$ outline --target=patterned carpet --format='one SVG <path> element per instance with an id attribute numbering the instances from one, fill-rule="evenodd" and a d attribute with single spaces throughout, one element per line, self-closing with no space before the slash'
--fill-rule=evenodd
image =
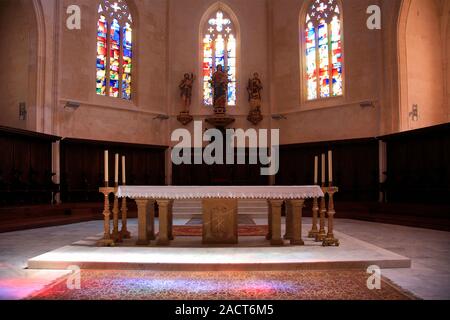
<path id="1" fill-rule="evenodd" d="M 248 225 L 244 226 L 238 226 L 238 235 L 246 237 L 247 236 L 266 236 L 268 232 L 268 226 L 256 225 L 253 226 Z M 184 226 L 173 226 L 173 232 L 175 237 L 178 236 L 182 237 L 183 236 L 202 236 L 203 231 L 202 226 L 192 225 L 186 225 Z"/>
<path id="2" fill-rule="evenodd" d="M 255 221 L 250 217 L 239 215 L 238 218 L 238 224 L 241 225 L 256 225 Z M 186 224 L 187 225 L 202 225 L 203 223 L 203 221 L 202 217 L 197 217 L 189 220 Z"/>
<path id="3" fill-rule="evenodd" d="M 381 290 L 369 290 L 366 284 L 369 275 L 363 271 L 355 270 L 312 271 L 234 272 L 173 272 L 149 271 L 81 270 L 81 290 L 71 290 L 67 288 L 67 277 L 62 278 L 39 292 L 32 295 L 27 299 L 40 300 L 218 300 L 252 300 L 256 299 L 265 300 L 410 300 L 415 298 L 383 278 Z"/>

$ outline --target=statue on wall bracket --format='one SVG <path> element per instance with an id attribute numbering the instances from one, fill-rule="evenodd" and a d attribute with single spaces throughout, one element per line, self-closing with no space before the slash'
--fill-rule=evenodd
<path id="1" fill-rule="evenodd" d="M 193 117 L 190 114 L 190 107 L 192 100 L 192 92 L 193 84 L 195 80 L 195 77 L 193 73 L 185 73 L 184 77 L 179 86 L 180 91 L 181 95 L 182 108 L 183 108 L 179 115 L 178 114 L 177 120 L 184 125 L 188 125 L 189 123 L 193 121 Z"/>
<path id="2" fill-rule="evenodd" d="M 253 78 L 249 79 L 247 90 L 249 95 L 250 112 L 247 118 L 252 124 L 257 125 L 261 122 L 264 118 L 261 112 L 262 98 L 261 92 L 263 88 L 261 80 L 259 78 L 259 74 L 254 72 Z"/>
<path id="3" fill-rule="evenodd" d="M 234 118 L 226 115 L 226 109 L 228 89 L 228 75 L 223 69 L 223 65 L 218 65 L 216 70 L 213 75 L 210 81 L 213 91 L 213 100 L 214 116 L 206 118 L 206 122 L 218 128 L 224 128 L 231 124 L 231 123 L 236 122 Z"/>

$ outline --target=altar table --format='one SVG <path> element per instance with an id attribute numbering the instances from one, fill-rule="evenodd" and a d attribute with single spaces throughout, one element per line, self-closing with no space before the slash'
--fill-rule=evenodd
<path id="1" fill-rule="evenodd" d="M 136 201 L 138 212 L 138 245 L 148 245 L 152 239 L 156 241 L 154 223 L 154 208 L 156 203 L 159 208 L 159 234 L 156 245 L 168 245 L 174 239 L 172 230 L 173 222 L 173 216 L 172 209 L 174 200 L 252 200 L 267 200 L 269 205 L 268 219 L 269 231 L 266 240 L 270 240 L 272 245 L 284 245 L 281 234 L 281 211 L 283 203 L 286 203 L 289 218 L 287 222 L 287 233 L 293 233 L 288 236 L 293 245 L 302 245 L 302 210 L 306 199 L 313 198 L 323 198 L 324 194 L 321 187 L 317 186 L 215 186 L 208 187 L 201 186 L 119 186 L 116 195 L 120 198 L 127 197 Z"/>

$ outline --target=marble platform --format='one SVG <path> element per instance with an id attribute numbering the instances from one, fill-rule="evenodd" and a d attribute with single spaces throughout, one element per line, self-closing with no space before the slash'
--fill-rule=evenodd
<path id="1" fill-rule="evenodd" d="M 322 247 L 320 243 L 305 239 L 305 246 L 295 246 L 273 247 L 261 237 L 240 237 L 238 245 L 228 246 L 221 246 L 201 245 L 201 237 L 177 237 L 169 247 L 159 247 L 152 245 L 145 247 L 138 247 L 134 245 L 135 239 L 128 240 L 123 245 L 115 247 L 95 247 L 100 235 L 93 236 L 27 260 L 29 269 L 37 269 L 62 270 L 74 265 L 84 269 L 131 269 L 199 271 L 212 270 L 287 270 L 310 269 L 332 269 L 366 268 L 372 265 L 376 265 L 383 269 L 408 268 L 412 267 L 410 259 L 337 231 L 335 236 L 341 240 L 341 247 Z M 311 227 L 307 225 L 303 227 L 305 235 Z"/>

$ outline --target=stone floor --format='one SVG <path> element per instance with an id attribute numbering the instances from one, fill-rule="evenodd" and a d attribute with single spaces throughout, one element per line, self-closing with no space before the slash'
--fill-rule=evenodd
<path id="1" fill-rule="evenodd" d="M 450 260 L 449 247 L 450 233 L 430 230 L 388 225 L 349 220 L 336 220 L 336 230 L 347 235 L 366 241 L 374 245 L 412 259 L 412 267 L 408 269 L 383 269 L 383 275 L 405 289 L 424 299 L 450 299 Z M 22 299 L 56 279 L 70 271 L 29 270 L 25 270 L 28 259 L 73 243 L 82 239 L 98 234 L 102 229 L 102 221 L 89 222 L 65 226 L 38 229 L 0 234 L 0 299 Z M 188 219 L 177 219 L 175 224 L 184 224 Z M 256 219 L 257 224 L 265 224 L 265 219 Z M 135 225 L 136 221 L 130 221 L 130 225 Z"/>

